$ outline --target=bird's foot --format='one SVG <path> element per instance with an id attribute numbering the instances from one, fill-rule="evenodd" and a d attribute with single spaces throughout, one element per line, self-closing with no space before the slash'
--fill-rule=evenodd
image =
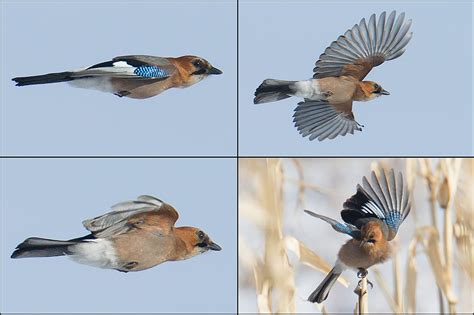
<path id="1" fill-rule="evenodd" d="M 373 289 L 373 283 L 367 279 L 366 280 L 368 285 L 370 285 L 370 288 Z M 362 280 L 359 280 L 358 285 L 358 287 L 361 287 L 361 284 Z"/>
<path id="2" fill-rule="evenodd" d="M 368 270 L 363 268 L 359 268 L 359 271 L 357 273 L 358 278 L 361 279 L 358 283 L 359 288 L 361 285 L 362 279 L 366 278 L 368 274 Z M 368 284 L 369 284 L 372 290 L 373 287 L 373 283 L 367 279 L 366 279 Z"/>
<path id="3" fill-rule="evenodd" d="M 359 271 L 357 273 L 358 278 L 365 278 L 368 274 L 368 273 L 367 269 L 361 268 L 359 268 Z"/>
<path id="4" fill-rule="evenodd" d="M 130 92 L 126 91 L 119 91 L 115 93 L 114 94 L 119 97 L 123 97 L 128 95 L 131 94 Z"/>
<path id="5" fill-rule="evenodd" d="M 322 93 L 325 98 L 327 98 L 333 95 L 334 95 L 334 93 L 330 91 L 327 91 Z"/>

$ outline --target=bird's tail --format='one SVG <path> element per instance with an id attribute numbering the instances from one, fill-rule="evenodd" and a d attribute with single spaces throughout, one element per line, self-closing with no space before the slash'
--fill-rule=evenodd
<path id="1" fill-rule="evenodd" d="M 73 254 L 72 253 L 69 248 L 71 245 L 75 245 L 86 239 L 93 238 L 91 234 L 87 236 L 83 237 L 66 241 L 46 239 L 42 238 L 32 237 L 27 239 L 17 246 L 14 252 L 12 253 L 11 258 L 17 258 L 40 257 L 49 257 L 67 255 Z"/>
<path id="2" fill-rule="evenodd" d="M 76 79 L 72 76 L 73 72 L 68 71 L 68 72 L 51 73 L 42 75 L 23 77 L 16 77 L 11 80 L 16 81 L 16 86 L 34 85 L 39 84 L 55 83 L 62 82 L 70 81 Z"/>
<path id="3" fill-rule="evenodd" d="M 332 270 L 331 270 L 320 284 L 312 293 L 308 298 L 308 302 L 309 301 L 313 303 L 320 303 L 327 299 L 329 292 L 336 281 L 341 274 L 343 270 L 340 266 L 336 264 Z"/>
<path id="4" fill-rule="evenodd" d="M 259 104 L 263 103 L 272 102 L 288 98 L 295 94 L 291 87 L 296 81 L 288 81 L 272 79 L 265 79 L 261 84 L 256 90 L 254 100 L 254 104 Z"/>

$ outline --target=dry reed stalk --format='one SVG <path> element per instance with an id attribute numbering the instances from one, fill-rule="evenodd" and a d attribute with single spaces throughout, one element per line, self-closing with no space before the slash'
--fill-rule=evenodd
<path id="1" fill-rule="evenodd" d="M 380 271 L 377 267 L 372 267 L 372 271 L 375 276 L 376 281 L 382 290 L 382 294 L 383 293 L 391 308 L 394 313 L 398 313 L 399 312 L 398 307 L 394 299 L 394 298 L 389 290 L 383 277 Z"/>
<path id="2" fill-rule="evenodd" d="M 290 235 L 285 237 L 286 248 L 294 253 L 302 264 L 306 265 L 327 274 L 333 267 L 318 255 L 312 251 L 303 243 Z M 340 277 L 336 280 L 347 288 L 348 284 L 347 280 L 342 276 L 338 276 Z"/>
<path id="3" fill-rule="evenodd" d="M 429 195 L 428 199 L 429 203 L 431 218 L 431 225 L 435 231 L 436 234 L 439 235 L 439 230 L 438 230 L 436 205 L 437 197 L 437 193 L 438 177 L 435 173 L 432 168 L 432 163 L 431 159 L 426 158 L 419 160 L 419 170 L 421 175 L 425 180 L 428 189 Z M 444 313 L 444 309 L 443 292 L 442 288 L 438 284 L 438 297 L 439 303 L 440 313 Z M 440 247 L 439 243 L 431 243 L 435 246 Z M 440 252 L 440 248 L 437 248 L 433 251 Z"/>
<path id="4" fill-rule="evenodd" d="M 367 277 L 362 277 L 358 284 L 357 288 L 353 291 L 358 295 L 358 300 L 356 303 L 356 308 L 358 312 L 359 315 L 366 314 L 368 313 L 368 298 L 367 281 Z"/>
<path id="5" fill-rule="evenodd" d="M 289 262 L 285 249 L 282 230 L 283 204 L 283 196 L 282 173 L 280 160 L 274 159 L 265 159 L 266 171 L 262 178 L 262 185 L 260 185 L 260 203 L 266 214 L 266 223 L 264 227 L 265 243 L 264 259 L 263 264 L 265 269 L 264 274 L 267 280 L 268 287 L 266 288 L 267 296 L 262 297 L 267 300 L 270 307 L 269 311 L 272 311 L 272 296 L 276 294 L 276 313 L 294 313 L 295 309 L 294 300 L 294 294 L 295 290 L 293 269 Z"/>
<path id="6" fill-rule="evenodd" d="M 445 176 L 443 183 L 440 187 L 438 199 L 440 207 L 444 209 L 444 224 L 443 243 L 444 247 L 445 269 L 447 276 L 447 290 L 448 292 L 447 297 L 449 310 L 450 314 L 456 314 L 456 308 L 457 300 L 452 289 L 453 253 L 452 249 L 453 241 L 452 214 L 453 211 L 454 197 L 456 193 L 462 161 L 461 159 L 442 159 L 440 164 Z"/>
<path id="7" fill-rule="evenodd" d="M 459 300 L 465 302 L 458 306 L 460 307 L 459 312 L 472 312 L 474 309 L 474 244 L 474 199 L 473 195 L 474 187 L 474 158 L 464 160 L 463 166 L 463 170 L 460 174 L 460 178 L 454 206 L 455 212 L 455 222 L 453 227 L 453 231 L 456 247 L 456 254 L 455 261 L 461 272 L 458 273 L 459 293 Z"/>
<path id="8" fill-rule="evenodd" d="M 406 277 L 406 287 L 405 287 L 407 311 L 410 313 L 416 313 L 416 294 L 417 272 L 416 257 L 417 253 L 416 248 L 417 250 L 417 244 L 422 240 L 420 235 L 416 235 L 414 239 L 410 241 L 408 248 L 407 266 Z"/>
<path id="9" fill-rule="evenodd" d="M 403 312 L 403 303 L 402 288 L 401 271 L 400 262 L 397 249 L 396 251 L 395 249 L 392 259 L 393 272 L 394 284 L 394 293 L 395 297 L 396 309 L 395 314 L 399 314 Z"/>

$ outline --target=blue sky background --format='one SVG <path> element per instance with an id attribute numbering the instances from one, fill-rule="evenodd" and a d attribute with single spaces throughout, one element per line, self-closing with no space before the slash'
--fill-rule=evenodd
<path id="1" fill-rule="evenodd" d="M 110 312 L 235 312 L 237 295 L 236 272 L 237 249 L 236 202 L 236 161 L 231 159 L 2 159 L 0 169 L 2 174 L 1 189 L 1 312 Z M 20 259 L 13 260 L 9 257 L 18 243 L 31 236 L 61 239 L 67 239 L 88 234 L 80 223 L 85 219 L 106 213 L 113 204 L 135 198 L 142 194 L 151 194 L 174 206 L 180 214 L 177 226 L 195 226 L 204 230 L 223 250 L 219 252 L 211 251 L 188 260 L 166 263 L 145 271 L 125 273 L 77 264 L 64 257 Z"/>
<path id="2" fill-rule="evenodd" d="M 21 1 L 1 0 L 1 33 L 1 155 L 234 155 L 236 150 L 236 1 Z M 186 89 L 172 89 L 152 98 L 141 100 L 122 98 L 103 92 L 73 88 L 66 83 L 16 88 L 10 78 L 78 69 L 108 60 L 118 55 L 142 54 L 161 56 L 197 55 L 205 58 L 225 73 L 219 76 L 214 76 Z"/>
<path id="3" fill-rule="evenodd" d="M 378 1 L 354 2 L 332 1 L 328 2 L 308 1 L 258 1 L 240 0 L 239 86 L 240 155 L 307 155 L 311 156 L 332 155 L 341 156 L 366 155 L 471 155 L 473 146 L 472 121 L 472 3 L 468 1 L 455 2 L 425 1 L 384 2 Z M 392 94 L 366 103 L 356 102 L 353 108 L 356 120 L 365 126 L 362 132 L 322 142 L 308 140 L 300 136 L 292 122 L 293 110 L 300 99 L 292 98 L 273 103 L 253 105 L 253 92 L 265 78 L 300 80 L 312 77 L 312 69 L 319 56 L 330 43 L 363 18 L 369 18 L 372 13 L 395 10 L 406 13 L 406 17 L 413 20 L 412 29 L 414 35 L 404 55 L 373 69 L 365 79 L 378 82 Z"/>

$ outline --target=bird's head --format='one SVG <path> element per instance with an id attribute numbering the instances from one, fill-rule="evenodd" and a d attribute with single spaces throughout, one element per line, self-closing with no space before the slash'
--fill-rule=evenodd
<path id="1" fill-rule="evenodd" d="M 184 259 L 190 258 L 197 255 L 209 251 L 207 250 L 219 251 L 222 249 L 220 246 L 213 242 L 207 234 L 201 230 L 197 228 L 193 227 L 179 227 L 175 229 L 175 233 L 185 244 L 187 253 Z"/>
<path id="2" fill-rule="evenodd" d="M 222 71 L 212 66 L 208 61 L 203 58 L 195 56 L 183 56 L 178 58 L 179 65 L 185 70 L 189 80 L 189 83 L 192 84 L 196 83 L 207 77 L 209 75 L 217 75 L 222 74 Z"/>
<path id="3" fill-rule="evenodd" d="M 363 225 L 361 229 L 361 241 L 360 246 L 368 249 L 372 248 L 385 240 L 383 231 L 379 221 L 373 220 L 372 220 Z"/>
<path id="4" fill-rule="evenodd" d="M 384 90 L 381 85 L 375 82 L 371 81 L 362 81 L 360 84 L 362 90 L 365 96 L 366 100 L 371 100 L 378 97 L 382 95 L 390 95 L 389 91 Z"/>

